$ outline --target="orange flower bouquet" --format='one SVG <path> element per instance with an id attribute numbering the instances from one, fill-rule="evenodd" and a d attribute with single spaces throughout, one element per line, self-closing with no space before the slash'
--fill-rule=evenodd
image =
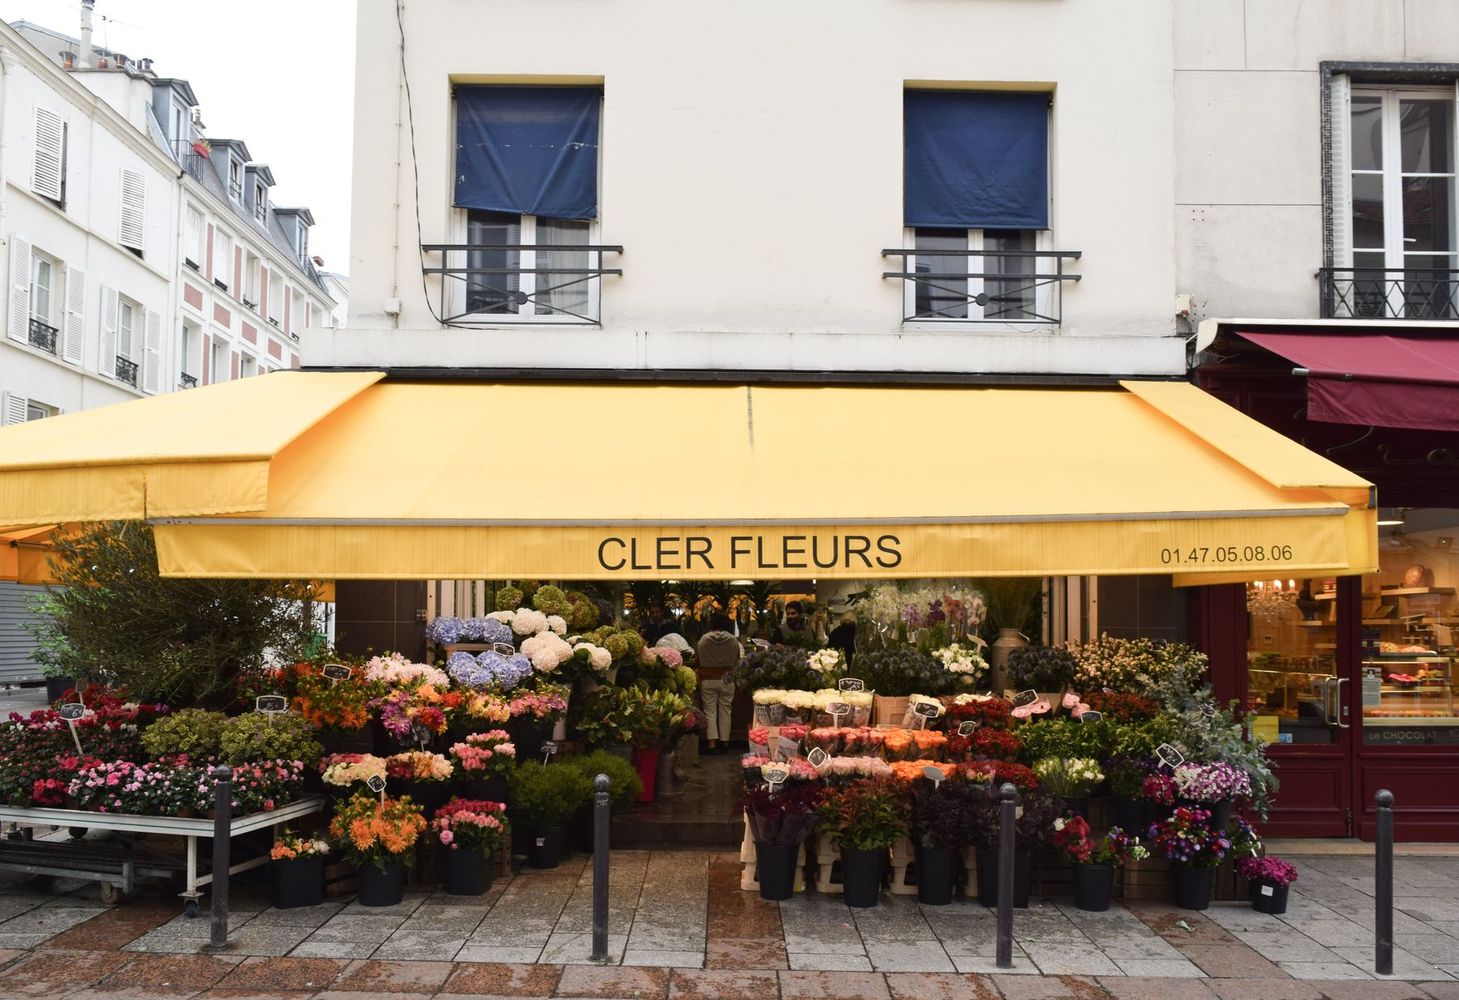
<path id="1" fill-rule="evenodd" d="M 427 825 L 422 810 L 407 797 L 379 799 L 367 792 L 357 794 L 338 807 L 330 828 L 332 835 L 339 841 L 343 857 L 363 869 L 368 865 L 386 871 L 390 866 L 413 863 L 415 844 Z"/>
<path id="2" fill-rule="evenodd" d="M 378 684 L 372 684 L 364 679 L 362 670 L 357 668 L 349 679 L 333 680 L 324 676 L 320 665 L 303 661 L 293 668 L 296 693 L 292 705 L 293 710 L 316 728 L 347 732 L 361 730 L 369 723 L 369 703 L 372 698 L 382 693 Z"/>

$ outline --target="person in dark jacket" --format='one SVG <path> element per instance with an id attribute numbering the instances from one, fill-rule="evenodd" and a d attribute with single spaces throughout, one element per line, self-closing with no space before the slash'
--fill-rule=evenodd
<path id="1" fill-rule="evenodd" d="M 738 664 L 744 651 L 731 631 L 732 625 L 728 617 L 720 612 L 711 617 L 711 629 L 702 636 L 696 647 L 696 659 L 699 691 L 704 712 L 707 718 L 707 754 L 721 754 L 726 752 L 730 734 L 731 711 L 735 690 L 731 673 Z"/>

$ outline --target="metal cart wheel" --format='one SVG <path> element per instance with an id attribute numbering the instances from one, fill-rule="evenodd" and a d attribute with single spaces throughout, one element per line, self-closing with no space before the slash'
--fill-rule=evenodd
<path id="1" fill-rule="evenodd" d="M 197 899 L 186 899 L 184 906 L 184 915 L 190 918 L 194 918 L 198 916 L 199 906 Z"/>
<path id="2" fill-rule="evenodd" d="M 103 903 L 108 906 L 116 905 L 124 899 L 126 894 L 119 887 L 112 883 L 106 882 L 99 883 L 100 898 Z"/>
<path id="3" fill-rule="evenodd" d="M 82 827 L 72 827 L 68 828 L 68 836 L 73 840 L 79 840 L 84 838 L 88 832 L 88 828 Z"/>

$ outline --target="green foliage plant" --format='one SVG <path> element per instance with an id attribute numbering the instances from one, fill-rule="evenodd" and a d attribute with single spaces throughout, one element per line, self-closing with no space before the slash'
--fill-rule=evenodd
<path id="1" fill-rule="evenodd" d="M 510 812 L 515 822 L 527 829 L 537 832 L 560 829 L 565 818 L 577 813 L 590 803 L 593 790 L 592 780 L 579 768 L 566 763 L 543 764 L 533 761 L 522 764 L 508 775 Z"/>
<path id="2" fill-rule="evenodd" d="M 827 789 L 818 808 L 821 830 L 844 849 L 877 850 L 888 848 L 908 832 L 908 802 L 902 787 L 892 779 L 870 779 Z"/>
<path id="3" fill-rule="evenodd" d="M 606 751 L 597 751 L 585 755 L 566 759 L 563 763 L 575 768 L 592 781 L 601 773 L 609 778 L 610 807 L 617 812 L 626 809 L 636 802 L 642 790 L 642 782 L 636 768 L 627 760 L 622 757 Z"/>
<path id="4" fill-rule="evenodd" d="M 1065 649 L 1054 646 L 1025 646 L 1013 651 L 1008 660 L 1009 677 L 1014 687 L 1020 689 L 1032 689 L 1039 692 L 1061 692 L 1069 688 L 1073 681 L 1077 665 L 1073 656 Z"/>
<path id="5" fill-rule="evenodd" d="M 185 754 L 192 758 L 203 759 L 218 755 L 221 747 L 221 739 L 227 718 L 223 713 L 200 709 L 182 709 L 176 712 L 163 716 L 149 726 L 141 735 L 142 746 L 152 758 L 176 754 Z"/>
<path id="6" fill-rule="evenodd" d="M 322 747 L 315 737 L 314 731 L 303 718 L 290 712 L 271 716 L 253 712 L 229 719 L 222 729 L 220 744 L 222 755 L 229 764 L 238 764 L 277 760 L 300 760 L 307 766 L 315 765 L 322 753 Z"/>

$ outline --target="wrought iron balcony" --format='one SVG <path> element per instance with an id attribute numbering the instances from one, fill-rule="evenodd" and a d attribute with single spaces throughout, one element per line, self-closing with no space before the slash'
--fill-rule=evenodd
<path id="1" fill-rule="evenodd" d="M 1322 317 L 1332 319 L 1374 319 L 1451 320 L 1459 317 L 1459 269 L 1433 268 L 1322 268 L 1315 273 L 1319 284 Z"/>
<path id="2" fill-rule="evenodd" d="M 903 322 L 924 322 L 1058 325 L 1061 321 L 1063 283 L 1081 280 L 1083 275 L 1066 270 L 1066 262 L 1081 259 L 1082 251 L 1060 251 L 957 249 L 884 249 L 881 256 L 902 258 L 902 270 L 883 272 L 883 278 L 902 278 L 906 290 Z"/>
<path id="3" fill-rule="evenodd" d="M 193 388 L 199 384 L 196 376 L 184 372 L 180 374 L 180 388 L 184 389 Z"/>
<path id="4" fill-rule="evenodd" d="M 57 354 L 58 329 L 34 317 L 30 317 L 29 323 L 28 341 L 30 345 L 53 355 Z"/>
<path id="5" fill-rule="evenodd" d="M 602 276 L 623 274 L 620 268 L 604 268 L 604 254 L 622 254 L 622 245 L 563 245 L 435 244 L 422 246 L 424 252 L 439 259 L 439 265 L 422 267 L 424 275 L 439 275 L 439 301 L 436 319 L 456 326 L 481 327 L 520 322 L 546 322 L 596 325 L 600 322 L 599 299 Z"/>
<path id="6" fill-rule="evenodd" d="M 138 365 L 129 359 L 118 355 L 115 360 L 116 370 L 116 377 L 119 381 L 137 387 L 138 371 Z"/>

